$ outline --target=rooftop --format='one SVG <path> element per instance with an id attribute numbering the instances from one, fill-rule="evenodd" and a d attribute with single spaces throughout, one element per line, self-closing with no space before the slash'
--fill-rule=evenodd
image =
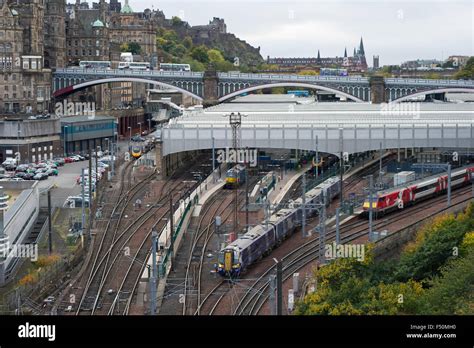
<path id="1" fill-rule="evenodd" d="M 85 122 L 106 121 L 115 121 L 115 118 L 111 116 L 71 116 L 67 117 L 62 117 L 61 119 L 61 123 L 74 123 Z"/>
<path id="2" fill-rule="evenodd" d="M 326 125 L 343 124 L 348 127 L 369 124 L 378 125 L 382 124 L 388 126 L 402 124 L 446 124 L 474 124 L 474 105 L 469 103 L 417 103 L 385 104 L 330 102 L 314 102 L 295 104 L 292 99 L 284 94 L 279 101 L 278 96 L 274 95 L 270 97 L 258 96 L 260 101 L 268 97 L 269 102 L 247 103 L 225 103 L 203 110 L 185 111 L 183 116 L 172 120 L 172 127 L 204 127 L 208 126 L 224 127 L 229 124 L 228 114 L 232 112 L 240 112 L 247 116 L 242 118 L 242 127 L 254 126 L 261 127 L 269 126 L 296 125 L 322 127 Z M 309 99 L 307 98 L 295 98 L 299 99 Z"/>

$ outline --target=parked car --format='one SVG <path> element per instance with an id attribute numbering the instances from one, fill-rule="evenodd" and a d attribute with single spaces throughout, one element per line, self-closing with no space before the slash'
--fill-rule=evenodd
<path id="1" fill-rule="evenodd" d="M 34 173 L 25 173 L 25 177 L 24 175 L 23 179 L 28 180 L 33 180 L 33 179 L 35 175 Z"/>
<path id="2" fill-rule="evenodd" d="M 138 135 L 136 135 L 132 137 L 131 140 L 131 141 L 136 142 L 144 142 L 145 140 L 144 138 Z"/>
<path id="3" fill-rule="evenodd" d="M 58 170 L 54 168 L 50 168 L 46 170 L 45 174 L 47 174 L 49 176 L 54 176 L 52 175 L 57 176 L 58 174 Z"/>
<path id="4" fill-rule="evenodd" d="M 18 172 L 15 174 L 15 178 L 20 178 L 24 179 L 26 175 L 26 173 L 24 172 L 20 172 L 22 171 Z"/>
<path id="5" fill-rule="evenodd" d="M 65 159 L 64 157 L 65 163 L 72 163 L 76 161 L 74 159 L 70 157 L 66 157 Z"/>
<path id="6" fill-rule="evenodd" d="M 28 170 L 29 166 L 24 164 L 22 164 L 16 167 L 16 172 L 26 172 Z"/>
<path id="7" fill-rule="evenodd" d="M 75 207 L 82 207 L 82 197 L 80 196 L 69 196 L 66 200 L 64 204 L 64 207 L 74 208 Z M 87 207 L 89 206 L 89 200 L 86 196 L 84 206 Z"/>
<path id="8" fill-rule="evenodd" d="M 46 180 L 49 176 L 47 174 L 40 172 L 42 173 L 38 173 L 32 178 L 35 180 Z"/>
<path id="9" fill-rule="evenodd" d="M 58 166 L 62 166 L 66 163 L 64 158 L 54 158 L 53 160 Z"/>

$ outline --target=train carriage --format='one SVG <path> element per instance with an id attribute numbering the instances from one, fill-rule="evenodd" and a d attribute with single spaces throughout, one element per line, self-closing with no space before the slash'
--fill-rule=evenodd
<path id="1" fill-rule="evenodd" d="M 448 178 L 447 174 L 439 174 L 412 182 L 387 190 L 377 192 L 372 199 L 372 210 L 375 215 L 383 215 L 392 211 L 403 209 L 408 205 L 416 204 L 419 201 L 428 199 L 434 196 L 446 193 L 448 186 Z M 453 189 L 469 183 L 474 173 L 474 166 L 467 167 L 455 170 L 451 174 L 451 188 Z M 363 210 L 365 216 L 370 211 L 370 202 L 368 197 L 363 204 Z"/>
<path id="2" fill-rule="evenodd" d="M 271 250 L 294 232 L 295 229 L 301 225 L 302 215 L 302 201 L 300 197 L 294 203 L 294 207 L 281 209 L 276 212 L 269 218 L 268 223 L 261 224 L 254 227 L 244 235 L 236 240 L 220 251 L 218 257 L 217 271 L 221 276 L 238 277 L 242 271 Z M 307 203 L 317 203 L 321 194 L 325 193 L 329 199 L 334 198 L 339 192 L 339 178 L 330 178 L 318 187 L 311 190 L 305 195 Z"/>

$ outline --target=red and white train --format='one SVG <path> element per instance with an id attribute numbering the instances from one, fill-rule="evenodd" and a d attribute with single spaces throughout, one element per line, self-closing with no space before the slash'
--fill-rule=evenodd
<path id="1" fill-rule="evenodd" d="M 447 193 L 448 183 L 448 175 L 444 173 L 408 183 L 402 186 L 398 186 L 388 190 L 378 192 L 372 198 L 372 211 L 379 216 L 394 210 L 404 209 L 408 205 L 414 204 L 419 201 L 425 199 L 438 195 Z M 456 188 L 468 184 L 474 176 L 474 166 L 470 166 L 454 170 L 451 172 L 451 189 Z M 363 209 L 364 213 L 368 213 L 370 205 L 368 197 L 363 204 Z"/>

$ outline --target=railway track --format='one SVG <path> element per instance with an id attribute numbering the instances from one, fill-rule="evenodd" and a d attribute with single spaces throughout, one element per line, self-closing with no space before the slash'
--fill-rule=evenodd
<path id="1" fill-rule="evenodd" d="M 155 171 L 142 181 L 134 185 L 128 190 L 125 188 L 126 184 L 121 185 L 120 195 L 118 200 L 114 206 L 99 243 L 93 252 L 94 257 L 80 302 L 76 311 L 76 315 L 79 315 L 89 293 L 93 293 L 102 287 L 107 269 L 109 265 L 110 249 L 106 247 L 117 242 L 117 235 L 126 210 L 130 202 L 139 192 L 142 187 L 153 179 Z M 92 308 L 92 314 L 97 304 L 98 298 L 96 296 Z M 130 185 L 131 180 L 128 180 L 128 185 Z"/>
<path id="2" fill-rule="evenodd" d="M 147 243 L 151 235 L 151 227 L 157 227 L 169 212 L 168 201 L 170 194 L 176 202 L 188 193 L 183 191 L 190 188 L 183 181 L 190 178 L 190 171 L 183 171 L 174 179 L 167 180 L 160 191 L 156 203 L 149 204 L 142 212 L 131 213 L 131 217 L 127 216 L 135 197 L 143 194 L 146 187 L 155 177 L 155 170 L 141 181 L 127 189 L 126 184 L 122 185 L 120 192 L 120 197 L 115 205 L 100 242 L 95 251 L 95 257 L 90 268 L 85 286 L 75 315 L 90 313 L 113 314 L 120 301 L 120 294 L 129 294 L 130 300 L 136 287 L 134 277 L 138 264 L 140 268 L 146 261 L 146 256 L 149 252 Z M 120 282 L 114 300 L 110 303 L 100 301 L 105 298 L 104 293 L 110 284 L 116 284 L 113 282 Z M 125 255 L 128 259 L 128 264 L 124 266 L 124 259 Z M 129 255 L 124 254 L 125 247 L 129 250 Z M 130 301 L 124 309 L 129 310 L 130 306 Z M 174 192 L 182 190 L 177 196 Z"/>
<path id="3" fill-rule="evenodd" d="M 220 194 L 213 197 L 207 207 L 205 212 L 201 215 L 189 255 L 186 269 L 184 285 L 184 298 L 182 314 L 186 315 L 189 310 L 189 314 L 200 314 L 203 288 L 203 269 L 205 252 L 213 236 L 215 231 L 213 227 L 215 223 L 215 216 L 222 215 L 222 223 L 225 223 L 234 213 L 233 209 L 228 209 L 234 206 L 235 202 L 235 196 L 234 191 L 230 191 L 222 190 Z M 188 301 L 188 284 L 191 279 L 191 273 L 193 276 L 193 284 L 196 284 L 197 288 L 195 311 L 191 307 L 190 301 Z M 245 190 L 239 190 L 237 198 L 240 201 L 244 201 L 245 195 Z M 260 177 L 253 177 L 249 182 L 249 186 L 252 187 L 259 181 Z M 199 264 L 193 263 L 194 257 L 199 257 Z M 239 206 L 239 210 L 246 204 L 244 203 Z M 202 224 L 206 227 L 201 228 Z"/>
<path id="4" fill-rule="evenodd" d="M 257 315 L 269 298 L 267 291 L 269 286 L 268 277 L 274 269 L 273 265 L 266 270 L 254 283 L 244 295 L 233 312 L 233 315 Z M 293 251 L 289 253 L 282 258 L 283 266 L 283 282 L 287 280 L 296 272 L 310 263 L 316 261 L 323 250 L 320 247 L 318 238 L 309 241 Z M 357 221 L 356 223 L 341 226 L 341 244 L 346 244 L 357 240 L 362 237 L 367 235 L 367 228 Z M 451 207 L 462 204 L 473 199 L 465 195 L 471 193 L 471 186 L 457 189 L 452 197 L 454 202 Z M 427 206 L 444 202 L 447 197 L 439 196 L 434 199 L 425 201 L 419 204 L 423 206 L 413 206 L 409 211 L 411 215 L 426 210 Z M 406 219 L 406 211 L 401 210 L 389 223 L 394 224 Z M 327 235 L 327 241 L 332 242 L 335 238 L 336 233 L 333 228 Z M 449 209 L 450 208 L 446 207 L 429 215 L 424 219 L 428 219 Z M 374 224 L 374 229 L 386 223 L 385 221 L 379 221 Z M 367 225 L 367 220 L 364 220 L 363 225 Z"/>
<path id="5" fill-rule="evenodd" d="M 200 299 L 202 266 L 204 262 L 204 255 L 210 240 L 213 235 L 214 230 L 213 229 L 215 217 L 227 210 L 231 210 L 223 217 L 224 223 L 233 212 L 230 208 L 234 203 L 234 196 L 232 191 L 231 194 L 227 194 L 221 191 L 220 194 L 214 196 L 199 220 L 195 235 L 194 236 L 189 254 L 184 281 L 184 299 L 182 312 L 185 316 L 188 310 L 191 310 L 191 301 L 188 299 L 191 285 L 197 284 L 197 306 L 199 306 Z M 199 262 L 197 265 L 194 261 L 196 257 L 199 257 Z M 191 281 L 193 283 L 188 286 Z M 205 225 L 204 229 L 201 227 Z"/>

